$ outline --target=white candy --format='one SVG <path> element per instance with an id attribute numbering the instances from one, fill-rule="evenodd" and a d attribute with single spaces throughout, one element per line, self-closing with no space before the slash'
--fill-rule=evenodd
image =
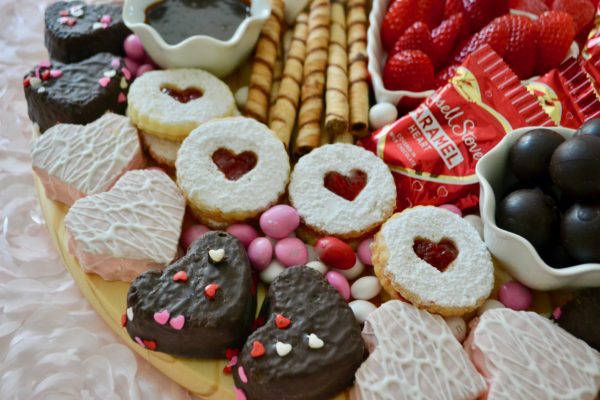
<path id="1" fill-rule="evenodd" d="M 483 304 L 477 311 L 480 316 L 485 312 L 496 308 L 505 308 L 505 307 L 500 301 L 492 299 L 487 299 Z"/>
<path id="2" fill-rule="evenodd" d="M 225 254 L 224 249 L 212 249 L 210 250 L 209 251 L 209 255 L 211 259 L 215 262 L 219 262 L 223 259 Z"/>
<path id="3" fill-rule="evenodd" d="M 286 269 L 276 260 L 273 260 L 266 269 L 262 271 L 259 276 L 261 280 L 266 284 L 272 283 L 275 278 Z"/>
<path id="4" fill-rule="evenodd" d="M 364 270 L 364 264 L 360 261 L 358 257 L 356 257 L 356 261 L 353 267 L 349 269 L 346 270 L 334 269 L 333 270 L 340 273 L 341 274 L 349 280 L 353 280 L 357 278 L 361 275 Z"/>
<path id="5" fill-rule="evenodd" d="M 316 270 L 322 274 L 325 274 L 328 270 L 328 268 L 322 262 L 318 261 L 312 261 L 306 264 L 306 266 Z"/>
<path id="6" fill-rule="evenodd" d="M 467 327 L 466 323 L 464 319 L 460 317 L 451 317 L 444 319 L 457 340 L 462 343 L 466 336 L 467 332 Z"/>
<path id="7" fill-rule="evenodd" d="M 483 225 L 482 221 L 480 217 L 476 215 L 468 215 L 463 218 L 472 225 L 477 231 L 482 239 L 483 239 Z"/>
<path id="8" fill-rule="evenodd" d="M 127 317 L 129 321 L 132 321 L 134 317 L 134 313 L 132 308 L 130 306 L 126 311 Z"/>
<path id="9" fill-rule="evenodd" d="M 397 119 L 398 115 L 397 107 L 392 104 L 383 102 L 375 105 L 370 109 L 369 115 L 369 119 L 370 125 L 373 129 L 378 129 L 384 126 L 393 122 Z"/>
<path id="10" fill-rule="evenodd" d="M 357 280 L 352 284 L 351 289 L 351 293 L 352 297 L 358 300 L 369 300 L 373 298 L 379 294 L 381 290 L 381 285 L 377 277 L 373 276 L 366 276 Z"/>
<path id="11" fill-rule="evenodd" d="M 30 80 L 30 85 L 32 88 L 33 89 L 37 89 L 42 85 L 42 81 L 41 79 L 36 77 L 32 77 Z"/>
<path id="12" fill-rule="evenodd" d="M 317 336 L 316 334 L 312 333 L 308 336 L 308 344 L 311 349 L 319 349 L 323 347 L 324 345 L 324 341 Z"/>
<path id="13" fill-rule="evenodd" d="M 245 105 L 247 101 L 248 97 L 248 93 L 249 89 L 248 86 L 242 86 L 244 87 L 240 87 L 235 93 L 234 96 L 236 104 L 238 108 L 243 108 Z"/>
<path id="14" fill-rule="evenodd" d="M 285 343 L 278 341 L 275 346 L 277 354 L 281 357 L 283 357 L 289 354 L 292 350 L 292 345 L 288 343 Z"/>
<path id="15" fill-rule="evenodd" d="M 348 304 L 352 310 L 356 319 L 359 323 L 363 324 L 371 312 L 375 311 L 378 308 L 374 304 L 368 301 L 362 300 L 354 300 Z"/>

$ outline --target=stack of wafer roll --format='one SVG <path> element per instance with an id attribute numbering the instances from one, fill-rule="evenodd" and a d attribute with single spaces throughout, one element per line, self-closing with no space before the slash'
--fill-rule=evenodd
<path id="1" fill-rule="evenodd" d="M 273 112 L 272 112 L 278 96 L 282 78 L 283 78 L 283 72 L 284 64 L 290 49 L 291 43 L 293 36 L 293 30 L 286 30 L 283 39 L 282 44 L 279 49 L 278 56 L 274 67 L 273 78 L 270 95 L 269 120 L 269 125 L 271 124 L 273 116 Z"/>
<path id="2" fill-rule="evenodd" d="M 369 92 L 368 84 L 367 57 L 366 47 L 367 45 L 367 28 L 368 24 L 367 15 L 367 0 L 348 0 L 347 5 L 347 35 L 349 54 L 349 94 L 350 116 L 350 130 L 354 136 L 362 137 L 368 134 Z"/>

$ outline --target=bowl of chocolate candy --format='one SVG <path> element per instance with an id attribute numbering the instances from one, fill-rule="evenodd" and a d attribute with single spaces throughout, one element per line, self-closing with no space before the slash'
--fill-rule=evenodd
<path id="1" fill-rule="evenodd" d="M 481 159 L 475 169 L 481 185 L 480 210 L 484 228 L 484 239 L 491 253 L 515 278 L 532 288 L 540 290 L 600 286 L 600 119 L 594 119 L 587 122 L 577 130 L 562 128 L 541 128 L 531 127 L 519 129 L 505 136 L 501 142 Z"/>

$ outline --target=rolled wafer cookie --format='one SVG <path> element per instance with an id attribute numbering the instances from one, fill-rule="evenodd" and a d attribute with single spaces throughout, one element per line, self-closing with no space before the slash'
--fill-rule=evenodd
<path id="1" fill-rule="evenodd" d="M 286 58 L 289 51 L 291 45 L 291 41 L 293 37 L 293 30 L 286 30 L 281 44 L 276 62 L 274 67 L 273 76 L 273 80 L 270 93 L 269 113 L 269 124 L 271 123 L 273 115 L 272 111 L 277 99 L 283 76 L 283 70 Z"/>
<path id="2" fill-rule="evenodd" d="M 325 77 L 328 55 L 328 48 L 330 25 L 330 0 L 314 0 L 311 4 L 309 16 L 308 29 L 309 33 L 307 41 L 306 58 L 304 66 L 304 79 L 301 92 L 301 104 L 298 123 L 299 129 L 296 141 L 295 154 L 302 155 L 307 153 L 320 145 L 321 121 L 323 110 L 323 94 L 325 86 Z"/>
<path id="3" fill-rule="evenodd" d="M 367 28 L 368 24 L 366 8 L 367 4 L 366 0 L 348 0 L 347 6 L 348 10 L 347 17 L 347 36 L 349 56 L 349 96 L 350 118 L 350 130 L 354 136 L 362 137 L 368 134 L 369 92 L 367 80 L 368 76 L 367 65 L 367 54 L 366 50 L 367 40 Z"/>
<path id="4" fill-rule="evenodd" d="M 277 56 L 283 26 L 284 0 L 272 0 L 272 6 L 271 15 L 263 27 L 259 38 L 254 57 L 249 86 L 249 90 L 248 99 L 245 106 L 244 114 L 257 120 L 263 123 L 267 123 L 269 104 L 269 99 L 273 78 L 274 67 L 276 62 Z"/>
<path id="5" fill-rule="evenodd" d="M 325 128 L 332 141 L 336 136 L 347 132 L 349 120 L 348 89 L 348 72 L 347 61 L 348 57 L 346 43 L 346 19 L 344 5 L 340 3 L 334 3 L 331 7 L 331 27 L 329 43 L 329 49 L 327 73 L 326 106 Z"/>

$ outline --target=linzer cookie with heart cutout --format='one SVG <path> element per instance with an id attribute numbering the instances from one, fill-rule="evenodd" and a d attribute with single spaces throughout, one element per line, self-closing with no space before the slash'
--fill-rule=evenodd
<path id="1" fill-rule="evenodd" d="M 251 268 L 243 244 L 233 236 L 223 232 L 212 231 L 203 235 L 191 245 L 186 255 L 162 271 L 149 271 L 141 275 L 132 283 L 127 296 L 126 328 L 132 339 L 142 346 L 149 349 L 186 357 L 224 358 L 228 348 L 240 348 L 250 332 L 256 309 L 256 299 L 252 291 Z"/>
<path id="2" fill-rule="evenodd" d="M 132 76 L 130 71 L 125 68 L 124 60 L 109 53 L 100 53 L 77 63 L 65 64 L 54 61 L 45 61 L 40 63 L 24 77 L 23 84 L 28 107 L 28 113 L 31 120 L 39 125 L 40 133 L 59 123 L 86 124 L 94 121 L 108 111 L 123 114 L 126 107 L 129 82 Z"/>
<path id="3" fill-rule="evenodd" d="M 128 172 L 120 178 L 110 191 L 92 195 L 76 201 L 65 216 L 64 222 L 68 237 L 69 252 L 75 256 L 85 272 L 98 274 L 105 280 L 131 281 L 141 273 L 150 269 L 162 269 L 176 257 L 185 208 L 185 200 L 178 188 L 168 175 L 159 170 L 137 170 Z"/>
<path id="4" fill-rule="evenodd" d="M 183 191 L 194 214 L 205 224 L 218 228 L 256 217 L 263 211 L 274 205 L 285 192 L 290 170 L 288 155 L 283 145 L 268 127 L 252 119 L 241 117 L 235 117 L 210 121 L 199 126 L 184 140 L 178 153 L 176 164 L 177 182 Z"/>
<path id="5" fill-rule="evenodd" d="M 374 270 L 383 287 L 392 298 L 404 298 L 420 308 L 445 316 L 461 315 L 476 310 L 490 295 L 494 283 L 493 266 L 491 257 L 484 243 L 473 226 L 454 213 L 444 209 L 430 206 L 418 206 L 394 215 L 385 223 L 377 234 L 371 248 Z"/>
<path id="6" fill-rule="evenodd" d="M 351 309 L 338 293 L 319 272 L 305 266 L 287 268 L 271 284 L 261 313 L 266 319 L 266 323 L 249 337 L 238 357 L 238 365 L 234 367 L 233 376 L 241 398 L 266 400 L 293 399 L 311 400 L 331 398 L 349 386 L 353 381 L 355 372 L 362 362 L 365 350 L 358 325 Z"/>
<path id="7" fill-rule="evenodd" d="M 105 52 L 123 56 L 123 41 L 130 32 L 123 22 L 122 15 L 122 6 L 117 4 L 107 4 L 89 5 L 81 1 L 59 1 L 48 6 L 45 12 L 45 44 L 51 59 L 66 63 L 81 61 L 95 54 Z"/>
<path id="8" fill-rule="evenodd" d="M 360 237 L 377 227 L 393 214 L 396 202 L 396 190 L 391 172 L 382 160 L 371 153 L 357 146 L 346 144 L 332 144 L 318 148 L 300 159 L 292 173 L 289 188 L 290 202 L 298 211 L 305 226 L 312 236 L 335 236 L 347 239 Z"/>

